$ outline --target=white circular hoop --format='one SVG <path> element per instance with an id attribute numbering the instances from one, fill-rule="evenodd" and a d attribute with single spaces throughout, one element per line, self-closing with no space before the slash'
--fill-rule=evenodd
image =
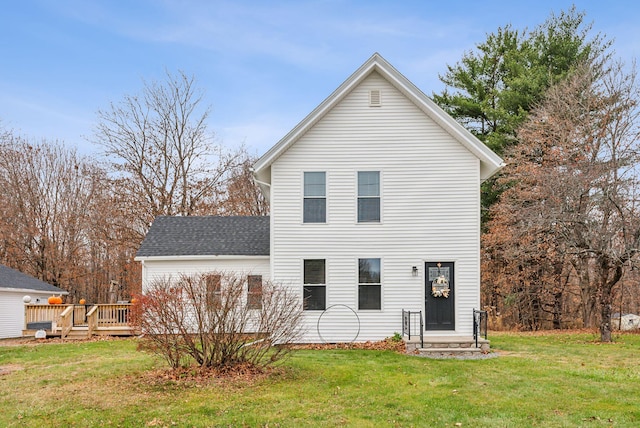
<path id="1" fill-rule="evenodd" d="M 357 330 L 354 337 L 346 343 L 351 343 L 355 341 L 359 335 L 360 331 L 360 320 L 358 315 L 354 309 L 347 305 L 341 304 L 335 304 L 328 307 L 322 312 L 318 318 L 317 325 L 317 332 L 320 339 L 323 343 L 330 343 L 322 336 L 321 331 L 320 322 L 322 318 L 330 309 L 338 307 L 342 307 L 346 308 L 352 312 L 355 317 L 357 324 Z"/>

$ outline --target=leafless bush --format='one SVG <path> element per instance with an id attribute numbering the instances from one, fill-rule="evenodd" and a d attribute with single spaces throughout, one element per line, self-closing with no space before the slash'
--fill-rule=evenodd
<path id="1" fill-rule="evenodd" d="M 181 275 L 176 278 L 163 278 L 153 281 L 145 294 L 141 296 L 133 312 L 133 323 L 144 335 L 142 347 L 163 356 L 173 369 L 194 363 L 202 367 L 225 367 L 246 363 L 261 366 L 265 366 L 281 359 L 287 354 L 289 344 L 296 340 L 301 332 L 302 305 L 297 296 L 286 288 L 268 281 L 263 282 L 261 288 L 249 290 L 247 276 L 217 272 L 210 272 L 205 274 Z"/>

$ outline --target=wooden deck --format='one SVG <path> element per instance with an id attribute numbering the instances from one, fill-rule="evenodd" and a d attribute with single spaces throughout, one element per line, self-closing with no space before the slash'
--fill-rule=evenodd
<path id="1" fill-rule="evenodd" d="M 45 330 L 47 337 L 74 338 L 78 339 L 89 338 L 93 336 L 128 336 L 137 334 L 129 324 L 129 319 L 131 304 L 125 303 L 117 304 L 71 305 L 25 305 L 25 325 L 22 336 L 34 336 L 37 330 Z"/>

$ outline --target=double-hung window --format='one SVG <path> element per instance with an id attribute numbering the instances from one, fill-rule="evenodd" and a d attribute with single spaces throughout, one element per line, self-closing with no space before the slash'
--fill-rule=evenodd
<path id="1" fill-rule="evenodd" d="M 326 172 L 304 172 L 304 190 L 303 213 L 303 223 L 326 223 Z"/>
<path id="2" fill-rule="evenodd" d="M 363 258 L 358 260 L 358 307 L 360 310 L 367 309 L 381 309 L 381 262 L 379 258 Z"/>
<path id="3" fill-rule="evenodd" d="M 304 308 L 306 310 L 324 310 L 326 307 L 326 264 L 324 259 L 305 259 L 303 267 L 303 286 L 304 290 L 303 294 Z"/>
<path id="4" fill-rule="evenodd" d="M 380 222 L 380 171 L 358 171 L 358 189 L 357 216 L 358 222 Z"/>
<path id="5" fill-rule="evenodd" d="M 262 309 L 262 275 L 248 275 L 247 280 L 248 285 L 247 296 L 247 305 L 248 309 Z"/>
<path id="6" fill-rule="evenodd" d="M 208 305 L 217 306 L 221 304 L 222 298 L 221 275 L 217 274 L 209 274 L 205 276 L 206 292 L 207 301 Z"/>

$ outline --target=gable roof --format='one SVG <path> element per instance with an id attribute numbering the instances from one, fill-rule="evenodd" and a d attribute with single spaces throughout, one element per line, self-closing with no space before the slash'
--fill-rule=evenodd
<path id="1" fill-rule="evenodd" d="M 154 221 L 139 249 L 136 256 L 136 261 L 151 257 L 192 256 L 269 256 L 270 240 L 269 235 L 270 221 L 268 216 L 187 216 L 183 217 L 159 216 Z"/>
<path id="2" fill-rule="evenodd" d="M 10 289 L 29 290 L 60 294 L 67 294 L 69 293 L 57 287 L 40 280 L 32 276 L 23 273 L 19 271 L 8 267 L 4 265 L 0 265 L 0 289 Z"/>
<path id="3" fill-rule="evenodd" d="M 499 170 L 504 164 L 503 160 L 486 146 L 442 109 L 381 56 L 376 52 L 328 97 L 305 118 L 257 161 L 254 166 L 255 175 L 258 181 L 269 182 L 270 178 L 269 168 L 284 152 L 300 138 L 356 87 L 374 71 L 378 73 L 409 99 L 429 117 L 437 123 L 447 132 L 480 160 L 480 176 L 483 181 Z"/>

